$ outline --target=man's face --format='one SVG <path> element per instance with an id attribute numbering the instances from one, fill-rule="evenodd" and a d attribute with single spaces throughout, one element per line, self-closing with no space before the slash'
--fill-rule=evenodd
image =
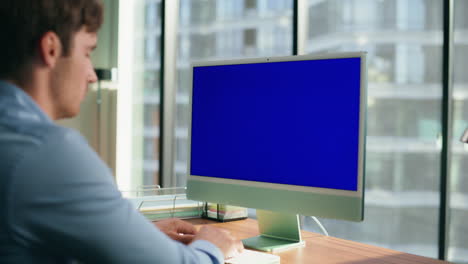
<path id="1" fill-rule="evenodd" d="M 78 114 L 80 109 L 80 105 L 84 98 L 88 89 L 88 85 L 97 81 L 97 79 L 91 60 L 90 56 L 97 43 L 97 33 L 88 32 L 83 28 L 73 35 L 72 40 L 71 48 L 68 56 L 61 56 L 53 70 L 51 84 L 52 93 L 51 95 L 55 110 L 55 119 L 72 117 Z"/>

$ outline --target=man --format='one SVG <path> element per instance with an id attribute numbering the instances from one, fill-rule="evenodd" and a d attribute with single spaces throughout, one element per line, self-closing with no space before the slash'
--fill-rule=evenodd
<path id="1" fill-rule="evenodd" d="M 54 124 L 52 120 L 75 116 L 86 93 L 88 84 L 97 81 L 89 55 L 96 46 L 97 38 L 96 33 L 102 22 L 102 4 L 97 0 L 2 0 L 0 7 L 0 30 L 2 37 L 0 44 L 0 253 L 0 263 L 68 263 L 74 260 L 86 263 L 222 263 L 224 258 L 242 250 L 242 244 L 224 231 L 211 227 L 204 227 L 198 233 L 193 226 L 180 220 L 168 220 L 157 223 L 158 229 L 135 210 L 128 201 L 122 198 L 113 181 L 109 170 L 90 148 L 82 137 L 74 131 Z"/>

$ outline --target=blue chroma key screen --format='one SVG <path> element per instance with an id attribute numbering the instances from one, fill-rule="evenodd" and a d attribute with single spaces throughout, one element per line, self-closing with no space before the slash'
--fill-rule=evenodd
<path id="1" fill-rule="evenodd" d="M 358 164 L 361 58 L 356 58 L 333 59 L 211 66 L 194 67 L 193 80 L 191 143 L 191 175 L 282 184 L 356 191 L 358 187 Z"/>

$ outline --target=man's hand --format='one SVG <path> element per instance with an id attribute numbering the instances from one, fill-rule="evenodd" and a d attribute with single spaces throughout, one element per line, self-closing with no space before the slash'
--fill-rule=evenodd
<path id="1" fill-rule="evenodd" d="M 243 245 L 241 241 L 235 238 L 226 230 L 210 226 L 203 226 L 198 233 L 195 235 L 194 240 L 205 240 L 210 242 L 218 247 L 223 253 L 225 258 L 229 258 L 237 255 L 243 251 Z"/>
<path id="2" fill-rule="evenodd" d="M 169 219 L 165 219 L 154 223 L 160 230 L 171 238 L 175 240 L 183 243 L 188 244 L 192 241 L 194 237 L 197 232 L 194 226 L 189 223 L 176 218 Z"/>

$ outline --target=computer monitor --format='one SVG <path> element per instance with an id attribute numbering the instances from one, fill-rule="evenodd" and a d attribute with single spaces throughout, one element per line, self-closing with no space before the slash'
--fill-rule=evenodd
<path id="1" fill-rule="evenodd" d="M 366 53 L 361 52 L 249 59 L 195 63 L 192 68 L 190 107 L 189 151 L 187 193 L 189 199 L 256 208 L 261 236 L 243 240 L 245 246 L 267 251 L 272 251 L 303 244 L 300 234 L 298 214 L 356 221 L 362 221 L 364 216 L 364 199 L 366 92 L 367 83 L 366 70 Z"/>

